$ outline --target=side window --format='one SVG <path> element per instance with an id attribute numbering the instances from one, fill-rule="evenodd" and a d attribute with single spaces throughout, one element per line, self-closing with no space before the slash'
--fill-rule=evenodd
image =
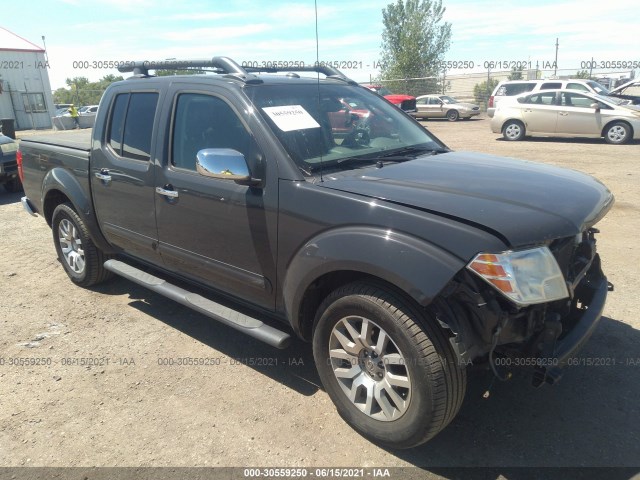
<path id="1" fill-rule="evenodd" d="M 121 94 L 117 95 L 112 108 L 111 117 L 109 127 L 109 137 L 108 144 L 112 147 L 114 151 L 121 155 L 123 134 L 125 118 L 130 95 L 128 94 Z"/>
<path id="2" fill-rule="evenodd" d="M 423 99 L 418 99 L 416 102 L 417 105 L 424 105 L 428 103 L 428 99 L 426 98 L 421 98 Z"/>
<path id="3" fill-rule="evenodd" d="M 516 84 L 508 84 L 504 85 L 505 91 L 504 95 L 510 96 L 519 95 L 519 94 L 532 91 L 535 85 L 534 83 L 518 83 Z"/>
<path id="4" fill-rule="evenodd" d="M 117 154 L 123 157 L 141 160 L 149 160 L 151 148 L 151 139 L 158 97 L 157 93 L 140 92 L 142 93 L 120 94 L 116 96 L 112 110 L 109 125 L 109 144 Z"/>
<path id="5" fill-rule="evenodd" d="M 578 90 L 583 91 L 589 91 L 589 90 L 584 84 L 578 83 L 572 82 L 574 83 L 568 83 L 567 88 L 568 89 Z"/>
<path id="6" fill-rule="evenodd" d="M 125 124 L 123 140 L 123 152 L 121 156 L 141 160 L 149 160 L 151 149 L 151 140 L 158 97 L 158 93 L 132 93 L 129 103 Z"/>
<path id="7" fill-rule="evenodd" d="M 195 170 L 197 151 L 207 148 L 228 148 L 236 150 L 243 154 L 250 163 L 256 152 L 255 142 L 238 117 L 228 104 L 218 97 L 202 94 L 185 93 L 179 95 L 175 109 L 172 142 L 172 151 L 171 162 L 175 167 L 184 169 Z"/>
<path id="8" fill-rule="evenodd" d="M 560 82 L 545 82 L 547 83 L 543 83 L 540 87 L 540 90 L 551 89 L 558 89 L 562 88 L 562 83 Z"/>
<path id="9" fill-rule="evenodd" d="M 561 103 L 563 106 L 567 106 L 585 108 L 590 108 L 590 105 L 595 101 L 587 97 L 580 94 L 567 92 L 562 92 L 561 97 Z"/>
<path id="10" fill-rule="evenodd" d="M 526 103 L 530 104 L 547 105 L 555 105 L 555 93 L 539 93 L 537 94 L 531 95 Z"/>

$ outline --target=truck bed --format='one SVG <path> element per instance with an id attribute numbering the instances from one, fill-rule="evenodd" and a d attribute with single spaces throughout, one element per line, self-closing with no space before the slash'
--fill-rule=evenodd
<path id="1" fill-rule="evenodd" d="M 21 140 L 23 142 L 31 142 L 45 145 L 60 146 L 89 152 L 91 145 L 91 135 L 92 129 L 82 129 L 84 130 L 69 131 L 65 131 L 54 133 L 30 136 L 26 137 Z"/>

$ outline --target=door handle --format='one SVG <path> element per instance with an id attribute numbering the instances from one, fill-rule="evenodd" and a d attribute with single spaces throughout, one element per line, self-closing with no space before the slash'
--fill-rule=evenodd
<path id="1" fill-rule="evenodd" d="M 110 182 L 111 180 L 111 176 L 109 175 L 109 171 L 106 169 L 101 169 L 101 171 L 95 173 L 95 177 L 104 182 Z"/>
<path id="2" fill-rule="evenodd" d="M 567 112 L 559 112 L 559 115 L 563 116 L 567 116 L 570 114 Z"/>
<path id="3" fill-rule="evenodd" d="M 169 189 L 167 189 L 160 187 L 156 187 L 156 193 L 163 195 L 170 198 L 178 198 L 179 195 L 177 191 L 170 189 L 172 187 L 168 185 L 164 187 L 169 187 Z"/>

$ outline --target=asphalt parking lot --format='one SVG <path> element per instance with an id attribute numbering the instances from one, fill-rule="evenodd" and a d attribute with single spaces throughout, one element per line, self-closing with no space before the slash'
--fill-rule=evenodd
<path id="1" fill-rule="evenodd" d="M 451 478 L 442 467 L 491 466 L 510 479 L 509 466 L 636 466 L 640 465 L 640 296 L 640 249 L 634 244 L 640 231 L 640 143 L 612 146 L 601 140 L 535 139 L 508 143 L 490 131 L 488 118 L 454 122 L 431 120 L 423 123 L 451 148 L 514 157 L 576 169 L 597 177 L 615 193 L 616 205 L 599 225 L 598 244 L 606 274 L 615 287 L 608 300 L 603 320 L 582 352 L 583 363 L 570 368 L 558 386 L 532 389 L 527 378 L 517 374 L 511 382 L 495 384 L 489 399 L 481 398 L 492 377 L 482 372 L 472 376 L 463 408 L 450 426 L 430 442 L 410 451 L 384 450 L 362 438 L 341 420 L 319 382 L 309 345 L 297 341 L 286 351 L 278 351 L 120 278 L 89 291 L 73 286 L 56 260 L 51 234 L 44 220 L 23 214 L 19 194 L 0 193 L 0 284 L 2 296 L 0 316 L 0 466 L 338 466 L 365 467 L 420 466 L 434 478 Z M 181 366 L 178 359 L 197 359 Z"/>

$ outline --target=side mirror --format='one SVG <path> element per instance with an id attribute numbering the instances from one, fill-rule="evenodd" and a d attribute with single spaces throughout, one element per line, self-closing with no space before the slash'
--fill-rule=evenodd
<path id="1" fill-rule="evenodd" d="M 228 180 L 232 180 L 241 185 L 254 186 L 259 184 L 262 180 L 252 178 L 244 155 L 235 150 L 226 148 L 209 148 L 198 151 L 196 158 L 196 169 L 199 174 L 207 177 Z"/>
<path id="2" fill-rule="evenodd" d="M 600 110 L 600 104 L 596 102 L 595 102 L 590 105 L 590 108 L 595 109 L 596 112 L 599 112 Z"/>

